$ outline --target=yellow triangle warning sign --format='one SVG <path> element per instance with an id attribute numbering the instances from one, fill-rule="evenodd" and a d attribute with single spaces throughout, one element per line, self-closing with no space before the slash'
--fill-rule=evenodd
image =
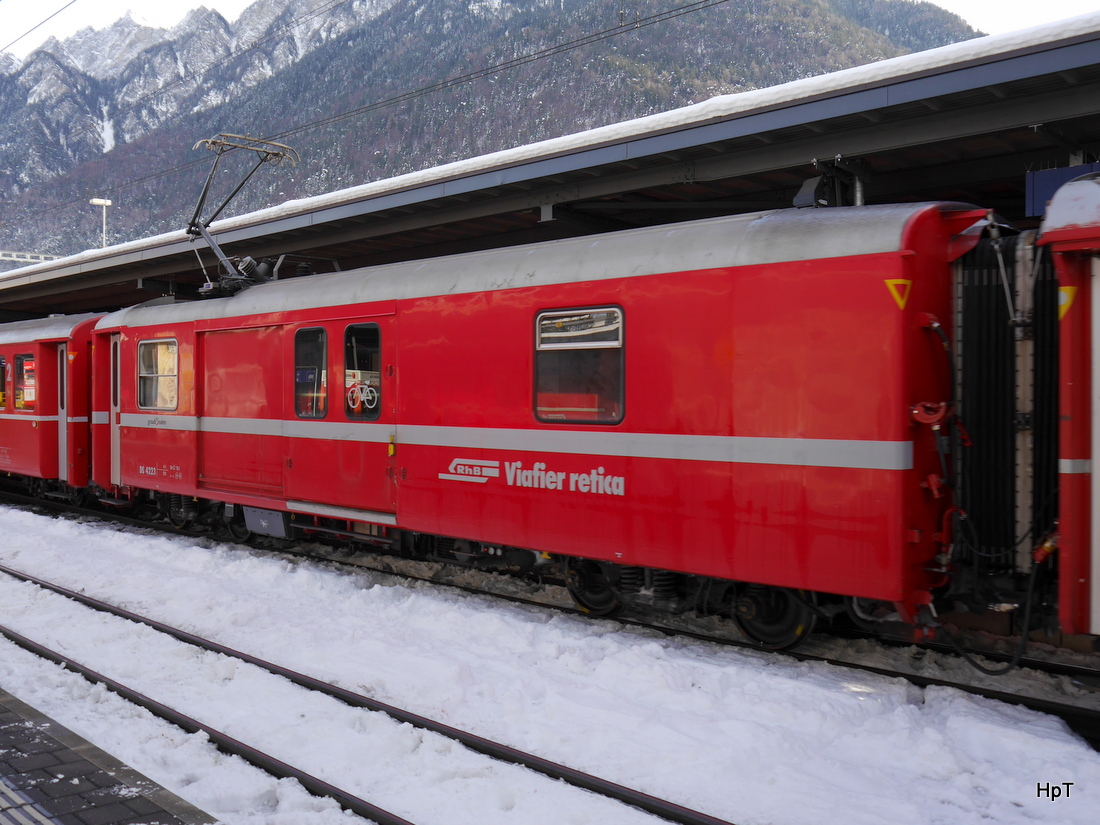
<path id="1" fill-rule="evenodd" d="M 1063 319 L 1074 302 L 1078 287 L 1065 286 L 1059 288 L 1059 307 L 1058 312 L 1059 322 Z"/>
<path id="2" fill-rule="evenodd" d="M 913 281 L 905 279 L 886 279 L 885 283 L 895 301 L 900 309 L 904 310 L 906 306 Z"/>

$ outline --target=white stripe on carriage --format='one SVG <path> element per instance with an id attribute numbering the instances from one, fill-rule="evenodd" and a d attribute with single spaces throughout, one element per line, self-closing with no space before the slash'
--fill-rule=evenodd
<path id="1" fill-rule="evenodd" d="M 478 449 L 730 463 L 882 470 L 907 470 L 913 467 L 913 444 L 909 441 L 893 441 L 690 435 L 592 431 L 398 425 L 349 422 L 204 417 L 129 413 L 121 415 L 121 424 L 128 427 L 228 434 L 247 434 L 362 443 L 395 443 L 463 449 Z"/>

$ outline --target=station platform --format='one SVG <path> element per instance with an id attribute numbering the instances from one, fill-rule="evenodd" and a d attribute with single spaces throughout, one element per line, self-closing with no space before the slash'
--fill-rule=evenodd
<path id="1" fill-rule="evenodd" d="M 213 825 L 218 821 L 0 688 L 0 825 Z"/>

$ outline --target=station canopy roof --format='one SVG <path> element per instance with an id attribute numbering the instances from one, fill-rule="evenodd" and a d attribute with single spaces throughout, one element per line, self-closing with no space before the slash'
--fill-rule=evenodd
<path id="1" fill-rule="evenodd" d="M 280 278 L 649 225 L 792 206 L 804 182 L 823 173 L 858 181 L 867 204 L 952 199 L 991 208 L 1022 227 L 1039 225 L 1026 198 L 1029 172 L 1079 165 L 1100 153 L 1100 12 L 1012 33 L 982 38 L 765 89 L 720 97 L 676 110 L 474 158 L 218 221 L 210 229 L 228 256 L 276 259 Z M 189 299 L 205 281 L 195 250 L 212 273 L 218 270 L 213 252 L 183 230 L 0 273 L 0 320 L 115 309 L 170 293 Z"/>

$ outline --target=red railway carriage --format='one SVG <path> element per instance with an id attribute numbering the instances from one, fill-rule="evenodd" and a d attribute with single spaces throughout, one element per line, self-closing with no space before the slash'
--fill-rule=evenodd
<path id="1" fill-rule="evenodd" d="M 0 472 L 35 478 L 39 492 L 70 492 L 89 485 L 90 453 L 88 433 L 91 330 L 100 315 L 80 315 L 10 323 L 0 326 Z"/>
<path id="2" fill-rule="evenodd" d="M 1100 274 L 1100 175 L 1089 175 L 1062 186 L 1052 201 L 1042 228 L 1042 242 L 1053 251 L 1059 290 L 1060 388 L 1060 444 L 1058 465 L 1060 496 L 1060 541 L 1059 620 L 1065 632 L 1100 634 L 1100 521 L 1093 516 L 1100 511 L 1100 485 L 1094 484 L 1095 450 L 1100 441 L 1100 410 L 1095 403 L 1100 382 L 1100 319 L 1100 291 L 1094 282 Z"/>
<path id="3" fill-rule="evenodd" d="M 229 298 L 191 304 L 139 306 L 105 316 L 96 327 L 95 482 L 119 498 L 152 490 L 184 508 L 191 499 L 242 505 L 252 527 L 278 536 L 294 525 L 346 523 L 349 532 L 444 536 L 455 554 L 553 553 L 565 555 L 575 594 L 597 611 L 611 593 L 669 591 L 669 575 L 885 600 L 911 621 L 945 578 L 942 529 L 947 506 L 938 431 L 953 381 L 941 338 L 952 322 L 951 262 L 976 242 L 966 233 L 985 213 L 961 205 L 922 205 L 766 212 L 257 285 Z M 741 600 L 742 613 L 769 612 L 769 598 Z"/>

